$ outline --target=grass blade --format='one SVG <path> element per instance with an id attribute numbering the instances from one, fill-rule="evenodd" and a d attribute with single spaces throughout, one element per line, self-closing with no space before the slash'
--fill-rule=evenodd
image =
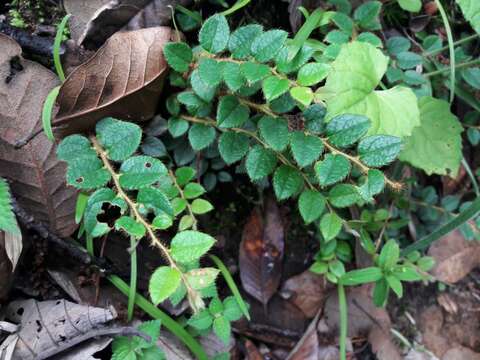
<path id="1" fill-rule="evenodd" d="M 58 76 L 62 82 L 65 80 L 65 76 L 63 70 L 60 57 L 60 48 L 64 32 L 67 22 L 71 15 L 67 14 L 62 20 L 58 26 L 54 42 L 53 55 L 54 65 Z"/>
<path id="2" fill-rule="evenodd" d="M 229 8 L 221 13 L 222 14 L 225 16 L 227 16 L 235 12 L 249 4 L 252 1 L 250 0 L 236 0 L 238 1 Z"/>
<path id="3" fill-rule="evenodd" d="M 57 97 L 59 92 L 60 86 L 56 86 L 58 87 L 53 88 L 47 96 L 44 103 L 42 111 L 42 123 L 43 129 L 48 139 L 53 142 L 54 138 L 53 132 L 51 124 L 53 110 L 55 103 Z"/>
<path id="4" fill-rule="evenodd" d="M 134 236 L 130 236 L 130 248 L 132 249 L 130 253 L 130 287 L 128 296 L 128 300 L 127 315 L 128 321 L 132 321 L 133 317 L 135 303 L 135 299 L 137 287 L 137 244 Z"/>

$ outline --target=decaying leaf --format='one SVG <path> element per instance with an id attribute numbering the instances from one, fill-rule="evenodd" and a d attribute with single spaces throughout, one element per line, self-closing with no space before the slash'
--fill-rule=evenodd
<path id="1" fill-rule="evenodd" d="M 311 322 L 301 339 L 294 348 L 291 352 L 287 358 L 287 360 L 315 360 L 319 359 L 319 342 L 317 330 L 317 325 L 320 315 L 321 311 L 317 311 L 317 314 Z"/>
<path id="2" fill-rule="evenodd" d="M 245 340 L 246 360 L 263 360 L 264 358 L 253 342 L 247 339 Z"/>
<path id="3" fill-rule="evenodd" d="M 40 354 L 54 352 L 70 342 L 74 342 L 76 338 L 82 336 L 102 324 L 104 324 L 116 318 L 117 314 L 113 307 L 105 309 L 75 304 L 64 300 L 57 300 L 38 302 L 35 300 L 26 300 L 11 302 L 6 310 L 6 315 L 7 319 L 13 322 L 21 323 L 20 331 L 9 336 L 18 338 L 13 354 L 12 360 L 27 360 L 34 359 Z"/>
<path id="4" fill-rule="evenodd" d="M 21 55 L 21 48 L 15 41 L 8 37 L 0 34 L 0 108 L 0 176 L 9 179 L 12 192 L 20 205 L 38 220 L 50 226 L 51 230 L 62 236 L 70 235 L 77 227 L 74 220 L 76 190 L 66 186 L 65 179 L 66 165 L 62 162 L 58 161 L 55 155 L 55 145 L 48 140 L 43 134 L 38 135 L 29 143 L 21 149 L 15 149 L 14 144 L 23 139 L 27 138 L 41 128 L 41 114 L 44 100 L 51 89 L 58 85 L 58 80 L 53 73 L 37 63 L 23 59 Z"/>
<path id="5" fill-rule="evenodd" d="M 171 29 L 166 27 L 157 27 L 140 30 L 116 33 L 85 63 L 79 66 L 70 74 L 62 85 L 57 98 L 58 112 L 53 121 L 56 133 L 62 136 L 87 130 L 93 128 L 97 121 L 105 117 L 110 116 L 133 121 L 144 121 L 152 118 L 156 110 L 158 99 L 167 70 L 167 65 L 163 56 L 163 47 L 170 39 Z"/>
<path id="6" fill-rule="evenodd" d="M 447 351 L 442 358 L 442 360 L 480 360 L 480 353 L 475 352 L 470 349 L 463 347 L 456 347 L 458 348 L 454 348 Z"/>
<path id="7" fill-rule="evenodd" d="M 273 294 L 277 291 L 280 281 L 282 269 L 282 263 L 284 252 L 284 230 L 278 207 L 274 199 L 269 197 L 266 201 L 263 215 L 259 208 L 254 209 L 245 226 L 243 232 L 239 255 L 240 276 L 244 290 L 263 304 L 266 305 Z"/>
<path id="8" fill-rule="evenodd" d="M 433 243 L 428 252 L 430 256 L 434 257 L 435 261 L 435 266 L 432 270 L 432 274 L 440 281 L 451 284 L 455 283 L 462 279 L 472 271 L 476 267 L 480 265 L 480 243 L 476 241 L 469 241 L 465 240 L 460 231 L 456 230 L 445 236 Z"/>
<path id="9" fill-rule="evenodd" d="M 9 259 L 12 264 L 12 272 L 15 270 L 23 248 L 22 233 L 14 234 L 8 232 L 4 234 L 5 244 L 5 248 L 7 255 Z"/>
<path id="10" fill-rule="evenodd" d="M 12 264 L 8 257 L 7 253 L 5 249 L 5 233 L 0 231 L 0 301 L 4 300 L 8 294 L 10 287 L 11 280 L 12 276 Z"/>

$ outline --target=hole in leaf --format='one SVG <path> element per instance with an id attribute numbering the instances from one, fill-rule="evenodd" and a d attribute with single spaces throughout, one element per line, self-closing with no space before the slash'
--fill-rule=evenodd
<path id="1" fill-rule="evenodd" d="M 22 307 L 20 307 L 17 311 L 17 315 L 22 316 L 24 312 L 24 308 Z"/>
<path id="2" fill-rule="evenodd" d="M 107 223 L 109 227 L 113 227 L 113 226 L 115 222 L 121 215 L 121 210 L 119 206 L 113 205 L 109 203 L 104 203 L 102 206 L 102 211 L 101 213 L 97 215 L 97 221 L 104 223 Z"/>
<path id="3" fill-rule="evenodd" d="M 145 165 L 146 168 L 151 168 L 152 166 L 153 165 L 149 162 L 146 162 Z"/>
<path id="4" fill-rule="evenodd" d="M 83 183 L 84 179 L 83 177 L 80 177 L 75 180 L 75 182 L 81 184 L 79 183 Z"/>
<path id="5" fill-rule="evenodd" d="M 41 332 L 43 327 L 40 321 L 38 320 L 36 320 L 37 330 L 36 328 L 37 333 Z"/>
<path id="6" fill-rule="evenodd" d="M 6 77 L 5 82 L 7 84 L 11 82 L 11 81 L 17 73 L 21 72 L 24 69 L 19 56 L 15 56 L 10 59 L 10 72 L 8 76 Z"/>

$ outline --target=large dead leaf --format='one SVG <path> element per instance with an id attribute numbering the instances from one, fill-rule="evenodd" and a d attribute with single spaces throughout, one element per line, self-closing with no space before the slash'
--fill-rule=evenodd
<path id="1" fill-rule="evenodd" d="M 144 121 L 150 119 L 155 113 L 164 78 L 167 71 L 167 65 L 163 55 L 163 46 L 170 40 L 171 30 L 165 26 L 134 31 L 117 33 L 113 36 L 85 63 L 75 69 L 61 86 L 57 101 L 59 109 L 53 121 L 56 133 L 62 136 L 91 129 L 102 118 L 110 116 L 133 121 Z"/>
<path id="2" fill-rule="evenodd" d="M 480 243 L 476 241 L 468 241 L 461 235 L 460 231 L 456 230 L 445 236 L 433 243 L 428 252 L 430 256 L 434 257 L 436 263 L 432 271 L 432 275 L 442 282 L 453 284 L 462 279 L 472 271 L 476 267 L 480 265 Z"/>
<path id="3" fill-rule="evenodd" d="M 315 360 L 319 359 L 319 342 L 317 330 L 317 325 L 320 315 L 320 311 L 316 311 L 318 312 L 310 324 L 302 337 L 288 356 L 286 360 Z"/>
<path id="4" fill-rule="evenodd" d="M 270 197 L 266 200 L 263 214 L 260 209 L 255 208 L 249 218 L 243 230 L 242 239 L 240 246 L 239 258 L 240 276 L 244 290 L 265 305 L 277 290 L 280 283 L 282 268 L 282 263 L 284 252 L 284 230 L 278 207 L 274 199 Z"/>
<path id="5" fill-rule="evenodd" d="M 39 221 L 46 223 L 51 230 L 62 236 L 70 235 L 76 228 L 74 218 L 76 190 L 66 186 L 65 179 L 66 167 L 64 163 L 57 160 L 55 153 L 55 145 L 48 140 L 43 134 L 38 135 L 29 143 L 21 149 L 15 149 L 13 144 L 29 136 L 36 131 L 41 128 L 41 113 L 44 100 L 50 90 L 58 84 L 58 80 L 53 73 L 37 63 L 23 59 L 21 55 L 21 48 L 15 41 L 8 37 L 0 34 L 0 108 L 0 176 L 10 180 L 11 189 L 19 204 Z"/>

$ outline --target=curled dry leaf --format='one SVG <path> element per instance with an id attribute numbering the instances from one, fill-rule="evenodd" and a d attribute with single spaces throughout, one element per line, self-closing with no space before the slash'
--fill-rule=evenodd
<path id="1" fill-rule="evenodd" d="M 76 68 L 67 78 L 61 87 L 57 99 L 58 111 L 52 123 L 56 133 L 62 136 L 91 129 L 101 119 L 108 116 L 134 121 L 144 121 L 153 117 L 167 70 L 167 65 L 163 55 L 163 47 L 170 39 L 171 29 L 167 27 L 156 27 L 141 30 L 117 33 L 113 36 L 85 63 Z"/>
<path id="2" fill-rule="evenodd" d="M 63 4 L 67 13 L 71 14 L 69 21 L 69 28 L 71 37 L 78 45 L 80 39 L 84 33 L 88 23 L 94 15 L 101 7 L 110 2 L 110 0 L 64 0 Z"/>
<path id="3" fill-rule="evenodd" d="M 10 180 L 11 190 L 20 205 L 36 219 L 48 225 L 52 231 L 61 236 L 68 236 L 77 228 L 74 219 L 76 190 L 66 186 L 65 178 L 66 166 L 55 157 L 55 146 L 42 134 L 38 135 L 29 143 L 21 149 L 15 149 L 14 144 L 21 140 L 29 137 L 41 128 L 41 114 L 44 101 L 50 90 L 58 85 L 58 80 L 53 73 L 39 64 L 22 58 L 20 46 L 12 39 L 4 35 L 0 34 L 0 108 L 0 176 Z"/>
<path id="4" fill-rule="evenodd" d="M 265 305 L 277 290 L 280 283 L 282 268 L 282 263 L 284 252 L 284 229 L 277 204 L 273 198 L 269 197 L 266 201 L 263 215 L 260 209 L 255 208 L 249 218 L 244 228 L 240 245 L 239 260 L 240 276 L 243 287 L 246 292 Z"/>
<path id="5" fill-rule="evenodd" d="M 472 271 L 476 267 L 480 265 L 480 243 L 476 241 L 469 241 L 465 240 L 460 231 L 456 230 L 445 236 L 433 243 L 428 252 L 435 260 L 435 266 L 432 270 L 432 274 L 440 281 L 451 284 L 455 283 L 462 279 Z"/>

